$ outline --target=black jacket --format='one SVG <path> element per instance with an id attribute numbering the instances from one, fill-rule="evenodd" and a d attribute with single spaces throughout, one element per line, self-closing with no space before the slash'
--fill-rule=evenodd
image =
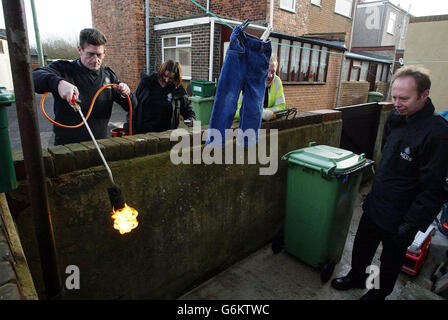
<path id="1" fill-rule="evenodd" d="M 444 118 L 437 114 L 429 97 L 425 107 L 408 118 L 400 115 L 394 108 L 386 122 L 383 135 L 382 158 L 377 169 L 371 191 L 364 200 L 363 207 L 367 214 L 383 229 L 392 233 L 396 233 L 398 226 L 404 222 L 410 222 L 424 232 L 433 221 L 439 212 L 442 204 L 448 201 L 448 191 L 446 179 L 448 171 L 448 123 Z"/>
<path id="2" fill-rule="evenodd" d="M 110 68 L 102 66 L 98 71 L 92 71 L 85 67 L 79 60 L 69 61 L 62 60 L 56 61 L 46 67 L 38 68 L 33 71 L 34 84 L 36 93 L 52 92 L 54 97 L 54 107 L 55 121 L 68 125 L 75 125 L 82 122 L 80 115 L 71 108 L 67 102 L 59 97 L 57 87 L 60 80 L 64 80 L 76 86 L 80 92 L 81 108 L 84 115 L 86 115 L 95 94 L 102 86 L 111 83 L 120 83 L 117 76 Z M 107 127 L 111 114 L 114 101 L 121 105 L 124 110 L 129 111 L 129 106 L 128 101 L 113 89 L 109 87 L 103 90 L 97 98 L 91 114 L 88 120 L 89 125 L 96 139 L 100 139 L 108 137 Z M 64 144 L 85 141 L 91 139 L 85 126 L 74 129 L 69 129 L 56 126 L 52 126 L 55 133 L 55 142 L 58 144 Z M 131 94 L 131 101 L 135 102 Z"/>
<path id="3" fill-rule="evenodd" d="M 195 119 L 195 114 L 192 108 L 186 92 L 184 88 L 180 85 L 177 89 L 171 84 L 166 87 L 162 88 L 158 82 L 157 73 L 152 73 L 150 76 L 145 73 L 141 73 L 141 80 L 135 94 L 137 101 L 137 105 L 133 112 L 133 119 L 134 133 L 159 132 L 177 128 L 179 124 L 179 113 L 186 119 Z"/>

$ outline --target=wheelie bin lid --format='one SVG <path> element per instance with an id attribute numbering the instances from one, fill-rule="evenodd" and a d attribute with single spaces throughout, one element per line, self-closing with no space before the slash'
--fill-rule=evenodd
<path id="1" fill-rule="evenodd" d="M 364 154 L 357 155 L 350 151 L 326 145 L 316 145 L 315 142 L 311 142 L 308 147 L 292 151 L 284 155 L 282 159 L 294 164 L 299 165 L 329 174 L 342 175 L 357 171 L 358 168 L 364 167 L 367 160 Z"/>

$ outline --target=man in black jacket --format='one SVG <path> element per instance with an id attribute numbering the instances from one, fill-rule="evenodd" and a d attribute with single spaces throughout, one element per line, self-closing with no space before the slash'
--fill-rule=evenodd
<path id="1" fill-rule="evenodd" d="M 382 144 L 382 158 L 377 169 L 372 187 L 363 204 L 364 213 L 359 224 L 352 252 L 352 266 L 347 276 L 332 280 L 332 287 L 339 290 L 345 290 L 353 288 L 366 288 L 367 270 L 381 241 L 383 246 L 379 279 L 379 288 L 372 288 L 360 299 L 367 300 L 376 300 L 383 299 L 392 292 L 408 248 L 412 243 L 418 230 L 425 232 L 438 214 L 443 203 L 448 201 L 448 191 L 446 179 L 448 171 L 448 123 L 444 118 L 437 114 L 429 96 L 429 91 L 431 84 L 427 70 L 413 66 L 400 68 L 393 77 L 392 86 L 392 97 L 395 108 L 391 113 L 385 125 Z"/>
<path id="2" fill-rule="evenodd" d="M 36 93 L 52 92 L 54 97 L 54 107 L 55 121 L 65 125 L 75 125 L 83 121 L 80 116 L 70 105 L 73 95 L 79 98 L 82 112 L 86 115 L 95 94 L 102 86 L 112 83 L 117 84 L 113 89 L 109 87 L 102 91 L 98 97 L 88 120 L 89 127 L 97 140 L 108 137 L 107 127 L 111 114 L 114 101 L 121 105 L 124 110 L 129 111 L 129 104 L 125 95 L 130 95 L 130 88 L 124 83 L 120 83 L 117 76 L 110 68 L 102 66 L 105 51 L 106 37 L 98 30 L 90 28 L 81 30 L 80 34 L 78 50 L 80 58 L 74 61 L 59 60 L 46 67 L 38 68 L 33 71 L 34 84 Z M 74 129 L 61 127 L 54 125 L 53 130 L 55 134 L 54 144 L 57 145 L 80 142 L 91 139 L 85 126 Z M 131 100 L 135 102 L 131 94 Z"/>

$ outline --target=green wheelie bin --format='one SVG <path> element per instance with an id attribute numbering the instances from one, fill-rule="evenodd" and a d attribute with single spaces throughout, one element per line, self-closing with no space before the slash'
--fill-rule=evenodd
<path id="1" fill-rule="evenodd" d="M 358 155 L 346 150 L 311 142 L 308 147 L 292 151 L 284 155 L 281 159 L 288 161 L 286 208 L 283 243 L 286 251 L 309 265 L 320 269 L 322 282 L 329 281 L 335 266 L 341 259 L 353 212 L 354 205 L 358 194 L 363 171 L 372 165 L 373 161 L 366 159 L 364 154 Z"/>

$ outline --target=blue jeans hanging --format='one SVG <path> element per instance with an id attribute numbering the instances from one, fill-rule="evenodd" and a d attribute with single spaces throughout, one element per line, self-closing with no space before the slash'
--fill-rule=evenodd
<path id="1" fill-rule="evenodd" d="M 231 35 L 230 42 L 219 78 L 212 112 L 209 127 L 208 136 L 206 144 L 215 147 L 222 147 L 225 143 L 225 130 L 230 128 L 233 122 L 241 89 L 244 93 L 244 95 L 240 112 L 240 119 L 239 128 L 237 139 L 239 145 L 249 146 L 257 143 L 258 139 L 258 130 L 261 125 L 261 120 L 263 104 L 270 58 L 272 49 L 270 40 L 264 41 L 246 33 L 237 25 Z M 255 136 L 247 135 L 247 139 L 243 143 L 238 136 L 245 132 L 248 128 L 255 131 Z M 211 133 L 210 129 L 217 129 L 221 134 L 221 141 L 217 141 L 217 137 Z"/>

